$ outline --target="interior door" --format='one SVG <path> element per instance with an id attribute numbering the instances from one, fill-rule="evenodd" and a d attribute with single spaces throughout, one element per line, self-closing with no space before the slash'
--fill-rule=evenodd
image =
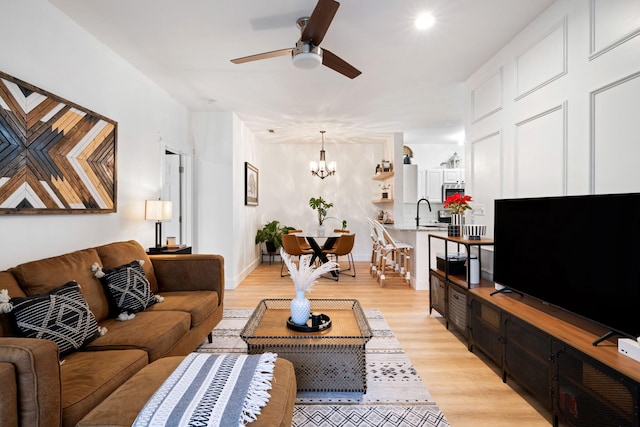
<path id="1" fill-rule="evenodd" d="M 182 190 L 183 186 L 182 179 L 183 174 L 182 157 L 180 154 L 167 150 L 165 152 L 164 167 L 165 173 L 163 187 L 163 200 L 170 200 L 173 204 L 173 213 L 171 221 L 167 221 L 163 224 L 164 234 L 164 244 L 167 237 L 175 237 L 178 244 L 184 243 L 182 222 L 183 214 L 183 199 Z"/>

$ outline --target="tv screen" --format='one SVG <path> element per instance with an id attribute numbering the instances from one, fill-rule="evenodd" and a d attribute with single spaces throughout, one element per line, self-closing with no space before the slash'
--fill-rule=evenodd
<path id="1" fill-rule="evenodd" d="M 640 316 L 638 312 L 640 301 L 640 193 L 623 194 L 511 199 L 495 200 L 494 279 L 496 283 L 526 294 L 594 321 L 613 331 L 636 337 L 640 335 Z"/>

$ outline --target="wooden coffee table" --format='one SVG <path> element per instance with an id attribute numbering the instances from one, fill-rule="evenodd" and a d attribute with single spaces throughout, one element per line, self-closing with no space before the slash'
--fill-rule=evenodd
<path id="1" fill-rule="evenodd" d="M 247 344 L 249 354 L 257 354 L 265 352 L 273 352 L 292 362 L 295 368 L 298 391 L 315 391 L 366 392 L 366 369 L 365 346 L 372 336 L 371 329 L 358 301 L 354 299 L 310 299 L 312 312 L 328 315 L 332 323 L 331 327 L 320 332 L 299 332 L 289 329 L 286 324 L 290 314 L 289 306 L 291 299 L 264 299 L 259 303 L 240 335 Z"/>

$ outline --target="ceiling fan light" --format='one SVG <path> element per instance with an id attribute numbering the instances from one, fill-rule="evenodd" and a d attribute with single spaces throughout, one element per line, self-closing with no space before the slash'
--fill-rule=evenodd
<path id="1" fill-rule="evenodd" d="M 293 58 L 293 63 L 297 68 L 304 69 L 312 69 L 316 68 L 322 64 L 322 58 L 319 54 L 312 52 L 302 52 L 297 54 Z"/>

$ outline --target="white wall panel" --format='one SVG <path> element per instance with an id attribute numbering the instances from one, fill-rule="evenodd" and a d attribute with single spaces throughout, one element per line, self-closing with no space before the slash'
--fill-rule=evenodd
<path id="1" fill-rule="evenodd" d="M 634 37 L 640 34 L 640 1 L 636 0 L 591 0 L 590 7 L 590 51 L 592 59 L 624 43 Z"/>
<path id="2" fill-rule="evenodd" d="M 566 126 L 566 103 L 520 122 L 516 124 L 515 149 L 515 196 L 522 197 L 560 196 L 566 194 L 566 153 L 567 149 Z"/>
<path id="3" fill-rule="evenodd" d="M 472 121 L 478 121 L 498 111 L 502 108 L 503 98 L 503 89 L 502 66 L 498 71 L 480 84 L 475 88 L 471 90 Z"/>
<path id="4" fill-rule="evenodd" d="M 628 77 L 615 82 L 596 91 L 591 94 L 592 127 L 591 138 L 592 162 L 592 193 L 610 193 L 640 192 L 640 168 L 637 163 L 640 158 L 640 71 Z"/>
<path id="5" fill-rule="evenodd" d="M 559 78 L 567 73 L 567 20 L 565 16 L 560 23 L 541 39 L 537 41 L 524 52 L 520 55 L 516 57 L 516 87 L 517 100 L 525 96 Z"/>
<path id="6" fill-rule="evenodd" d="M 472 197 L 474 202 L 485 204 L 485 213 L 487 221 L 487 236 L 493 235 L 494 200 L 503 197 L 503 161 L 502 132 L 496 132 L 471 142 L 471 188 L 473 193 L 469 193 Z"/>

